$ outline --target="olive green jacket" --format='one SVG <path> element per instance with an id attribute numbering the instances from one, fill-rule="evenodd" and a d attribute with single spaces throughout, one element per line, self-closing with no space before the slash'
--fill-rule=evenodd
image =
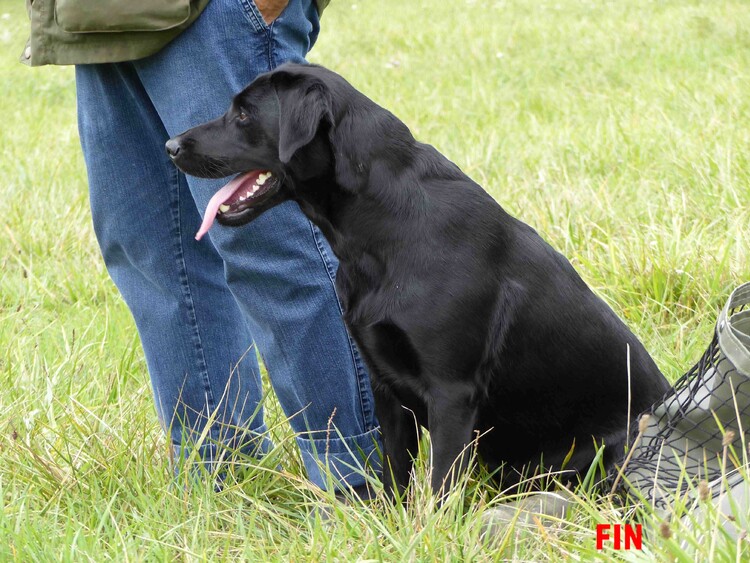
<path id="1" fill-rule="evenodd" d="M 208 4 L 209 0 L 25 0 L 31 23 L 31 35 L 21 56 L 21 62 L 33 66 L 52 64 L 60 65 L 117 62 L 142 58 L 157 52 L 192 23 Z M 330 0 L 317 0 L 318 7 L 321 11 Z"/>

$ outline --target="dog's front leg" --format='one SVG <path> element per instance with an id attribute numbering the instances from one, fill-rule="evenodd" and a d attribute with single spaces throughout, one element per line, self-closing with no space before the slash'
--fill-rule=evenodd
<path id="1" fill-rule="evenodd" d="M 415 417 L 413 412 L 403 406 L 400 400 L 387 387 L 379 386 L 373 386 L 373 390 L 377 416 L 381 426 L 383 449 L 383 483 L 386 494 L 392 499 L 403 494 L 408 485 L 413 464 L 413 456 L 417 455 L 420 430 L 420 426 Z"/>
<path id="2" fill-rule="evenodd" d="M 441 502 L 457 479 L 468 467 L 472 451 L 473 432 L 475 428 L 477 416 L 477 409 L 473 402 L 472 397 L 461 389 L 448 387 L 440 390 L 438 394 L 434 394 L 428 404 L 428 420 L 431 444 L 431 487 Z"/>

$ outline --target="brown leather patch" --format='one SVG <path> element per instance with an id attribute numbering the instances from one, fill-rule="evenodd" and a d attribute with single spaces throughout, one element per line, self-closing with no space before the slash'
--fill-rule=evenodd
<path id="1" fill-rule="evenodd" d="M 255 0 L 256 5 L 261 13 L 265 22 L 269 25 L 281 14 L 288 4 L 290 0 Z"/>

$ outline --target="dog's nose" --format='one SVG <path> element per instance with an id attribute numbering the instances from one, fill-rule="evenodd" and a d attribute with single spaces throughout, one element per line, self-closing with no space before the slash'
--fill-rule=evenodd
<path id="1" fill-rule="evenodd" d="M 180 150 L 180 143 L 178 139 L 172 138 L 167 141 L 165 145 L 166 151 L 168 155 L 172 158 L 176 157 Z"/>

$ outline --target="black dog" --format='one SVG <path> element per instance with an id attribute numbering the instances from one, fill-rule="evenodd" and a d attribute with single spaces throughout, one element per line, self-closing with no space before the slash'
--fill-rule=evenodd
<path id="1" fill-rule="evenodd" d="M 479 433 L 479 456 L 493 470 L 504 464 L 504 484 L 512 484 L 528 469 L 587 471 L 600 444 L 606 444 L 604 463 L 609 466 L 622 455 L 628 423 L 663 395 L 669 385 L 639 341 L 603 301 L 593 294 L 564 257 L 549 246 L 532 228 L 510 216 L 478 185 L 431 146 L 417 142 L 403 122 L 359 92 L 337 74 L 318 66 L 288 65 L 261 76 L 235 97 L 226 115 L 167 141 L 167 152 L 186 174 L 216 178 L 241 173 L 210 200 L 200 237 L 216 218 L 223 225 L 243 225 L 273 206 L 292 198 L 324 233 L 340 261 L 336 284 L 345 311 L 344 318 L 369 367 L 386 456 L 396 484 L 385 470 L 385 488 L 391 492 L 407 486 L 420 425 L 429 428 L 432 445 L 432 487 L 437 493 L 467 463 L 468 447 Z"/>

